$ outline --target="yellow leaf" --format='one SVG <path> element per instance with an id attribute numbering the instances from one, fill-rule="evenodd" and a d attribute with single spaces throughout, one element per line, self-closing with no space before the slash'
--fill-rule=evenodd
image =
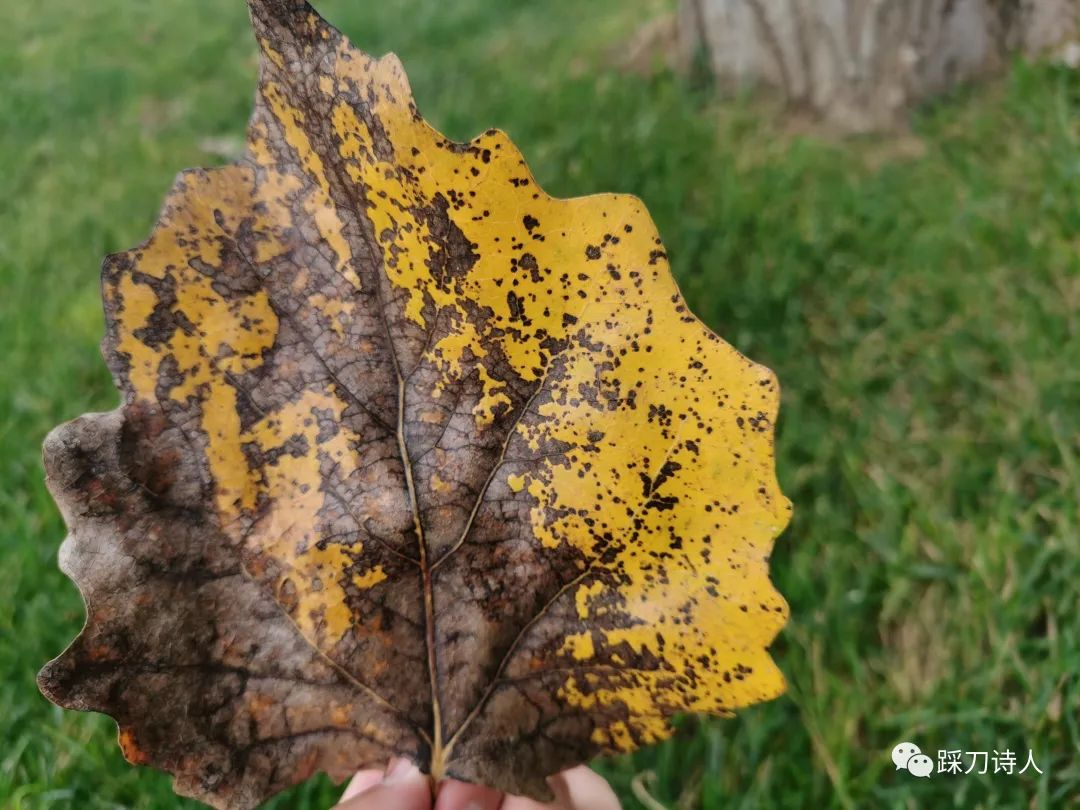
<path id="1" fill-rule="evenodd" d="M 321 768 L 336 776 L 404 754 L 430 772 L 545 799 L 545 776 L 603 753 L 627 751 L 667 737 L 677 712 L 726 713 L 782 693 L 783 680 L 766 649 L 786 620 L 786 604 L 768 581 L 768 555 L 791 510 L 776 485 L 772 441 L 779 392 L 772 373 L 735 352 L 688 311 L 672 277 L 660 238 L 641 201 L 622 194 L 558 200 L 541 191 L 510 139 L 494 129 L 465 144 L 449 141 L 419 117 L 398 59 L 368 57 L 296 0 L 250 0 L 263 61 L 245 157 L 226 167 L 182 173 L 148 242 L 105 262 L 106 356 L 125 395 L 124 409 L 62 427 L 47 443 L 51 485 L 72 526 L 64 566 L 83 587 L 92 619 L 74 646 L 42 673 L 42 688 L 57 702 L 122 717 L 132 758 L 176 772 L 178 789 L 221 807 L 246 807 Z M 126 687 L 105 691 L 85 665 L 93 652 Z M 108 507 L 91 515 L 80 506 L 94 499 Z"/>

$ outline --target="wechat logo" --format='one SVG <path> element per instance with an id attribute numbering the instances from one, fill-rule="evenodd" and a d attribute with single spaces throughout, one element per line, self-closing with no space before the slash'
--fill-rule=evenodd
<path id="1" fill-rule="evenodd" d="M 918 746 L 909 742 L 901 742 L 892 749 L 892 758 L 897 770 L 906 770 L 914 776 L 929 778 L 934 770 L 934 761 L 927 755 L 923 754 Z"/>

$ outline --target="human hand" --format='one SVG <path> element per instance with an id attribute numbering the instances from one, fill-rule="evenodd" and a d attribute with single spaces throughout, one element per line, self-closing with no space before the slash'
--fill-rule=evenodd
<path id="1" fill-rule="evenodd" d="M 451 780 L 440 783 L 437 798 L 432 799 L 428 778 L 409 760 L 398 759 L 391 762 L 385 773 L 377 770 L 367 770 L 357 773 L 334 810 L 620 810 L 620 804 L 613 791 L 604 779 L 585 766 L 573 768 L 550 778 L 549 782 L 556 795 L 555 802 L 545 804 L 521 797 L 507 796 L 487 787 Z"/>

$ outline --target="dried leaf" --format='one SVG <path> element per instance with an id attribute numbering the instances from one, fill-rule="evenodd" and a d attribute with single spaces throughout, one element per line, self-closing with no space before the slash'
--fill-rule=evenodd
<path id="1" fill-rule="evenodd" d="M 104 262 L 105 355 L 125 402 L 113 413 L 84 416 L 53 431 L 45 445 L 48 481 L 71 530 L 60 559 L 88 602 L 86 629 L 40 676 L 41 690 L 60 705 L 115 716 L 126 758 L 174 773 L 177 791 L 221 807 L 248 807 L 322 769 L 337 779 L 398 754 L 412 758 L 435 778 L 454 777 L 540 798 L 551 795 L 544 777 L 601 753 L 626 751 L 668 737 L 675 712 L 723 713 L 781 693 L 784 682 L 765 649 L 786 620 L 786 606 L 767 578 L 768 554 L 791 509 L 774 481 L 772 435 L 779 391 L 772 373 L 741 356 L 690 315 L 672 279 L 660 240 L 640 200 L 619 194 L 556 201 L 539 189 L 511 141 L 494 129 L 464 145 L 447 140 L 420 119 L 397 58 L 369 59 L 298 0 L 249 0 L 262 55 L 259 91 L 244 157 L 227 167 L 181 173 L 148 242 Z"/>

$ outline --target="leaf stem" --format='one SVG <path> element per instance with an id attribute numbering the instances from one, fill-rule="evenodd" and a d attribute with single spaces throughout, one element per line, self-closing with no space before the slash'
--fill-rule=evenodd
<path id="1" fill-rule="evenodd" d="M 403 465 L 413 517 L 414 529 L 417 535 L 419 561 L 421 570 L 425 617 L 425 638 L 432 704 L 432 725 L 430 777 L 436 783 L 443 778 L 444 764 L 444 750 L 442 742 L 442 727 L 437 670 L 435 659 L 435 614 L 433 598 L 432 567 L 428 564 L 426 539 L 424 535 L 408 449 L 404 435 L 405 397 L 405 378 L 398 373 L 398 402 L 397 441 Z"/>

